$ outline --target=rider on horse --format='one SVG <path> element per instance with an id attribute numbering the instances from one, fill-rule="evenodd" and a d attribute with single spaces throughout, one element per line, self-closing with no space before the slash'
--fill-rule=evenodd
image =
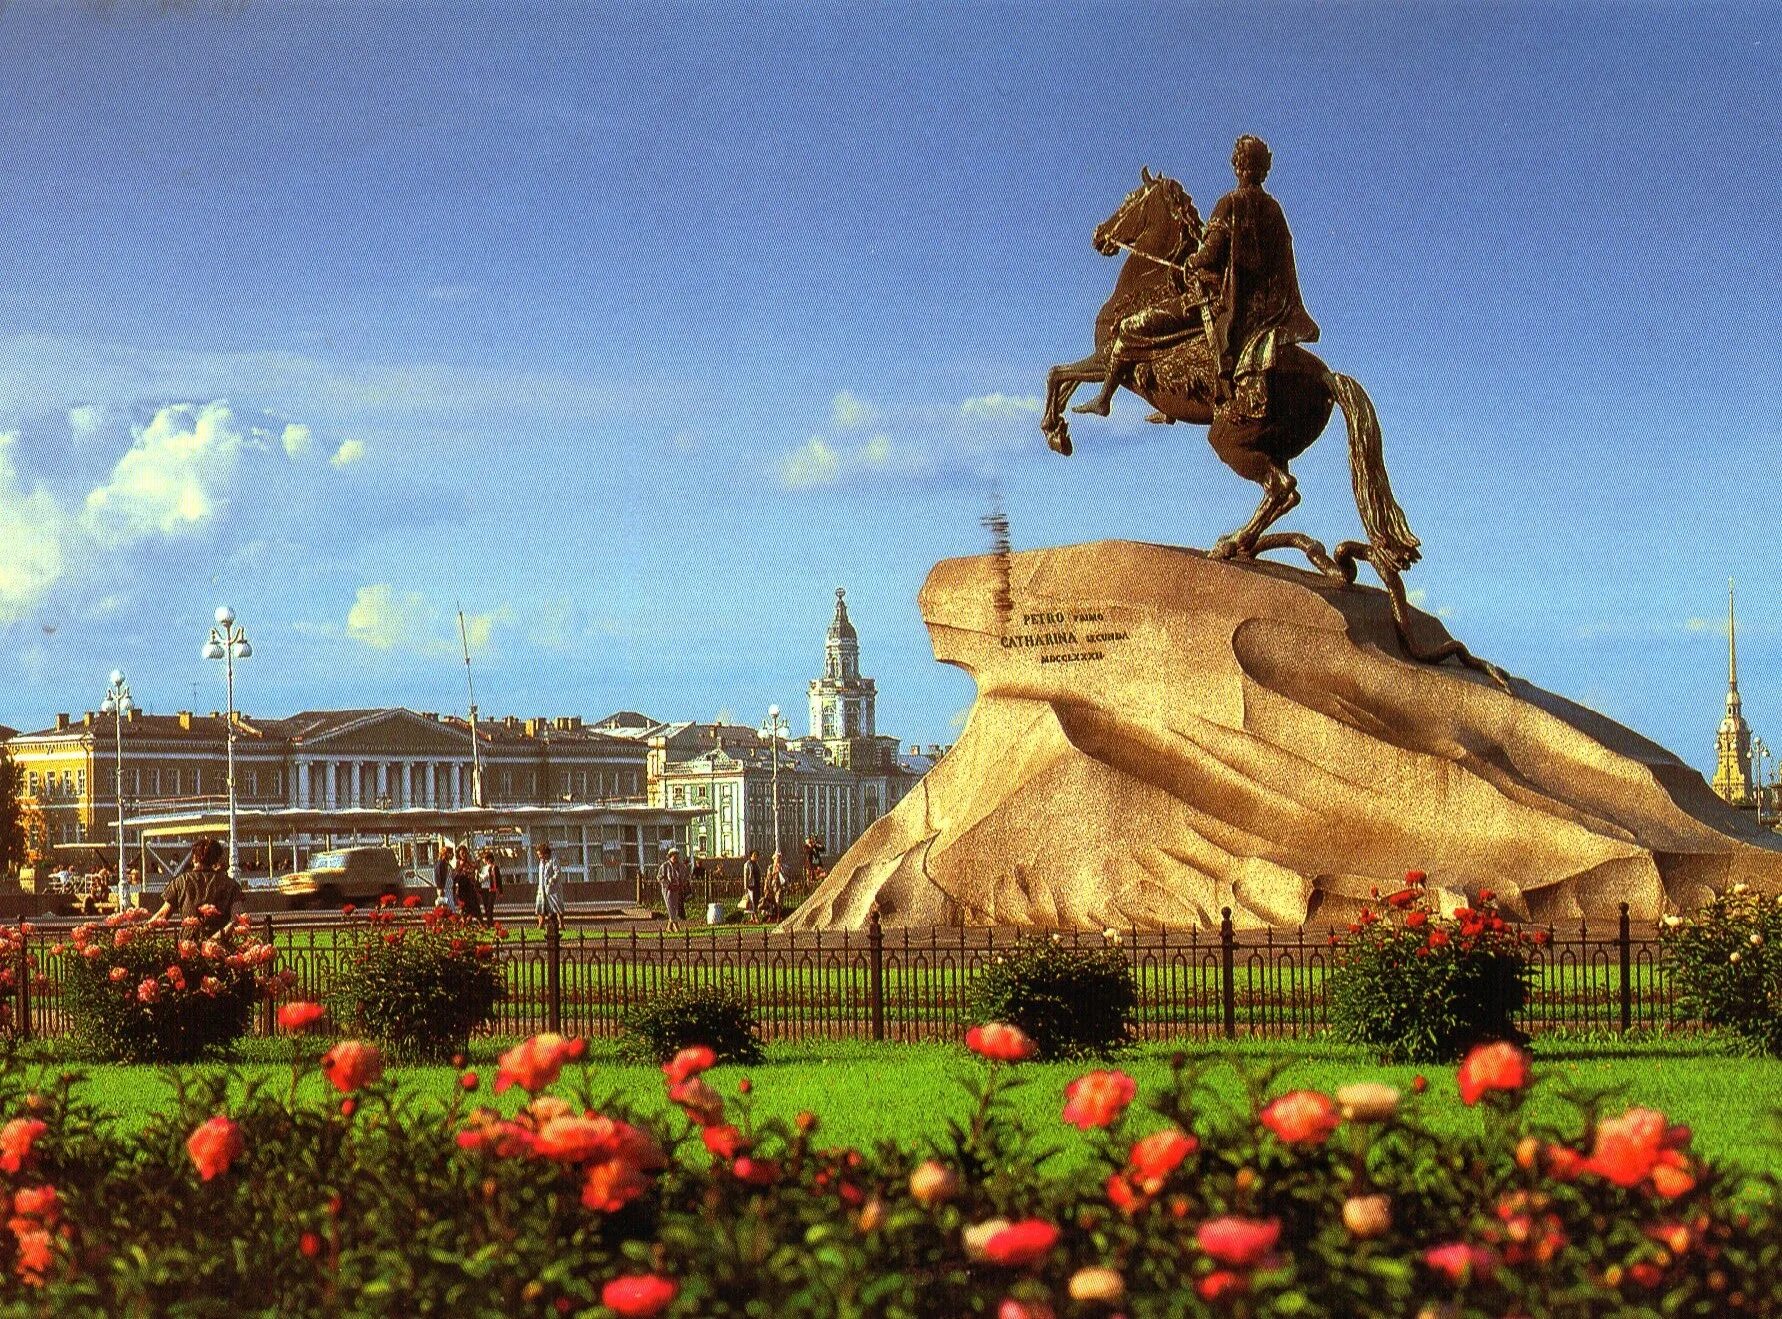
<path id="1" fill-rule="evenodd" d="M 1320 331 L 1301 301 L 1290 232 L 1279 203 L 1261 188 L 1272 163 L 1268 146 L 1260 139 L 1246 134 L 1237 140 L 1231 159 L 1239 186 L 1219 200 L 1198 250 L 1189 257 L 1184 275 L 1194 280 L 1180 295 L 1124 317 L 1108 350 L 1101 394 L 1076 412 L 1107 416 L 1115 390 L 1130 383 L 1132 367 L 1205 330 L 1218 358 L 1220 405 L 1234 421 L 1261 419 L 1267 411 L 1266 374 L 1274 365 L 1278 349 L 1286 344 L 1318 341 Z"/>

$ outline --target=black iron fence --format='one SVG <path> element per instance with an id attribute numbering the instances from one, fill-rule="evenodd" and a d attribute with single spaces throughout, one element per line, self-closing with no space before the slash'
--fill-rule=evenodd
<path id="1" fill-rule="evenodd" d="M 750 1002 L 767 1040 L 957 1040 L 970 1023 L 969 998 L 975 974 L 1032 932 L 989 929 L 882 929 L 875 918 L 865 932 L 779 934 L 760 927 L 729 927 L 672 934 L 664 930 L 615 930 L 592 923 L 512 930 L 498 948 L 508 990 L 489 1033 L 515 1037 L 550 1029 L 597 1039 L 619 1035 L 630 1012 L 675 984 L 729 986 Z M 1115 946 L 1128 958 L 1138 992 L 1137 1033 L 1141 1039 L 1309 1038 L 1327 1030 L 1333 935 L 1326 929 L 1235 931 L 1228 910 L 1219 929 L 1047 934 L 1070 947 Z M 1655 928 L 1634 930 L 1624 906 L 1614 929 L 1551 925 L 1544 943 L 1531 950 L 1531 989 L 1521 1022 L 1529 1032 L 1562 1029 L 1608 1033 L 1681 1028 Z M 296 974 L 295 998 L 325 998 L 349 944 L 339 938 L 340 925 L 278 926 L 267 920 L 262 933 L 279 949 L 276 966 Z M 16 1019 L 30 1035 L 58 1035 L 67 1029 L 60 990 L 67 953 L 53 951 L 62 935 L 36 930 L 24 939 L 33 974 L 16 978 Z M 256 1028 L 271 1030 L 270 1006 Z"/>

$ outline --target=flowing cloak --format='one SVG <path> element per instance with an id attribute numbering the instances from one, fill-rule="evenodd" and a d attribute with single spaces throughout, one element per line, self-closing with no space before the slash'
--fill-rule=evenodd
<path id="1" fill-rule="evenodd" d="M 1222 197 L 1213 211 L 1201 248 L 1189 259 L 1190 266 L 1222 274 L 1221 307 L 1214 326 L 1220 358 L 1249 358 L 1262 370 L 1272 365 L 1275 348 L 1280 344 L 1318 341 L 1319 329 L 1302 304 L 1290 232 L 1279 203 L 1258 185 L 1243 185 Z"/>

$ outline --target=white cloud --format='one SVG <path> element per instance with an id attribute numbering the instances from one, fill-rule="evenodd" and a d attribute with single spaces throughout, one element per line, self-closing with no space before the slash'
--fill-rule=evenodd
<path id="1" fill-rule="evenodd" d="M 375 650 L 386 651 L 402 646 L 413 646 L 425 640 L 437 619 L 436 613 L 419 592 L 398 593 L 388 582 L 360 587 L 347 615 L 346 630 L 349 637 Z"/>
<path id="2" fill-rule="evenodd" d="M 1040 397 L 1029 395 L 1017 396 L 995 392 L 964 399 L 959 408 L 961 416 L 968 419 L 1021 419 L 1040 415 L 1043 406 Z"/>
<path id="3" fill-rule="evenodd" d="M 841 474 L 841 460 L 835 449 L 820 437 L 813 437 L 801 447 L 784 456 L 780 463 L 780 480 L 787 489 L 809 489 L 836 484 Z"/>
<path id="4" fill-rule="evenodd" d="M 346 619 L 345 635 L 376 651 L 402 650 L 428 656 L 460 653 L 456 614 L 434 605 L 424 594 L 414 591 L 397 591 L 390 583 L 378 583 L 359 587 Z M 487 651 L 495 628 L 513 622 L 513 611 L 505 604 L 492 612 L 466 615 L 464 631 L 472 652 Z"/>
<path id="5" fill-rule="evenodd" d="M 11 455 L 18 440 L 17 433 L 0 433 L 0 624 L 16 622 L 38 605 L 64 572 L 63 548 L 66 516 L 53 494 L 40 485 L 26 489 Z"/>
<path id="6" fill-rule="evenodd" d="M 70 430 L 76 444 L 83 445 L 90 442 L 99 436 L 110 416 L 109 410 L 102 406 L 93 404 L 83 404 L 70 407 L 67 414 Z"/>
<path id="7" fill-rule="evenodd" d="M 232 483 L 245 442 L 228 402 L 219 401 L 202 405 L 177 404 L 162 408 L 148 425 L 136 429 L 134 443 L 113 468 L 109 481 L 87 493 L 82 526 L 100 543 L 119 545 L 156 536 L 172 536 L 198 528 L 212 520 L 227 503 L 225 489 Z"/>
<path id="8" fill-rule="evenodd" d="M 288 458 L 295 460 L 300 457 L 310 449 L 313 443 L 313 432 L 309 426 L 295 423 L 285 425 L 281 438 L 283 448 Z"/>
<path id="9" fill-rule="evenodd" d="M 832 402 L 832 424 L 838 428 L 843 429 L 862 428 L 873 424 L 880 415 L 877 409 L 864 398 L 844 389 L 836 394 Z"/>
<path id="10" fill-rule="evenodd" d="M 362 441 L 355 439 L 349 439 L 342 442 L 330 460 L 330 464 L 336 468 L 344 468 L 361 460 L 364 456 L 366 447 Z"/>

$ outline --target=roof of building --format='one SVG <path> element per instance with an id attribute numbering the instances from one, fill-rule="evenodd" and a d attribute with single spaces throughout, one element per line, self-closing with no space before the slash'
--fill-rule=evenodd
<path id="1" fill-rule="evenodd" d="M 308 710 L 278 718 L 260 718 L 239 711 L 236 716 L 238 739 L 315 743 L 392 723 L 443 728 L 461 737 L 468 737 L 469 720 L 456 714 L 414 711 L 402 706 L 329 710 Z M 554 743 L 623 745 L 629 740 L 586 726 L 578 716 L 528 718 L 506 717 L 478 720 L 478 736 L 481 743 L 521 745 L 547 739 Z M 153 714 L 137 711 L 124 721 L 125 739 L 194 738 L 222 741 L 227 733 L 224 712 Z M 111 731 L 112 719 L 90 712 L 66 720 L 66 725 L 16 735 L 28 739 L 80 736 L 92 732 L 102 737 Z"/>
<path id="2" fill-rule="evenodd" d="M 608 732 L 623 732 L 629 730 L 654 728 L 662 722 L 640 712 L 628 710 L 619 710 L 593 723 L 593 727 L 598 730 Z"/>
<path id="3" fill-rule="evenodd" d="M 835 592 L 836 600 L 835 613 L 827 632 L 828 638 L 834 640 L 846 639 L 857 643 L 858 635 L 849 618 L 845 604 L 845 589 L 838 587 Z"/>

